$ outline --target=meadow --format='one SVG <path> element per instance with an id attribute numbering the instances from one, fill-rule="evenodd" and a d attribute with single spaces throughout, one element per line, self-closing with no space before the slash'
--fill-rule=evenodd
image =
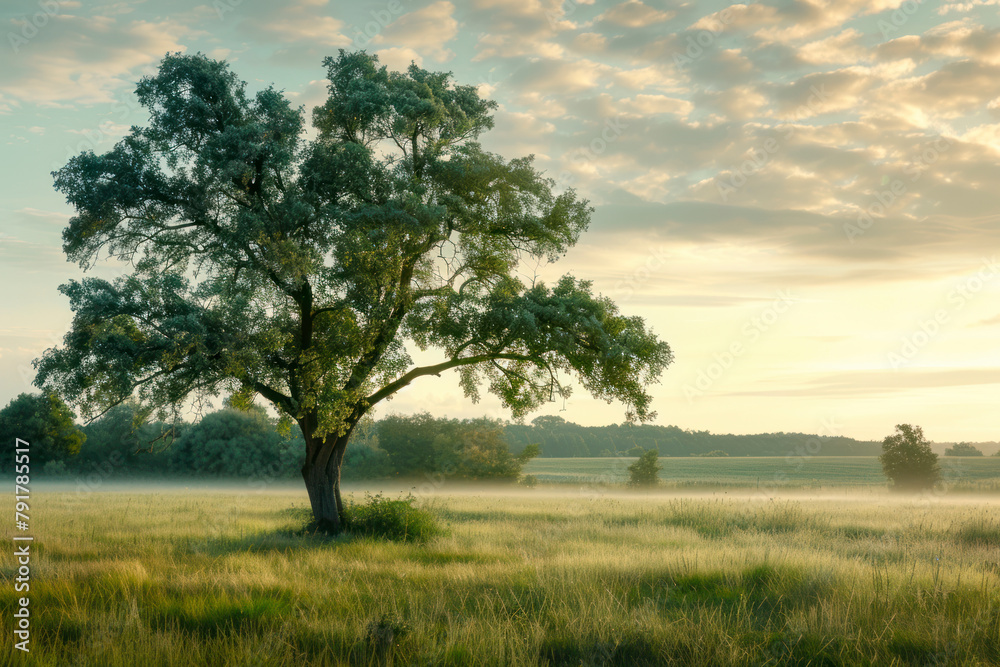
<path id="1" fill-rule="evenodd" d="M 658 461 L 663 467 L 659 475 L 666 487 L 679 488 L 688 487 L 749 488 L 762 490 L 777 489 L 843 487 L 886 487 L 886 480 L 877 456 L 813 456 L 793 454 L 786 457 L 662 457 Z M 593 484 L 623 484 L 628 478 L 628 466 L 637 459 L 628 457 L 615 458 L 595 457 L 591 458 L 535 458 L 526 465 L 524 472 L 535 476 L 539 481 Z M 1000 491 L 1000 457 L 940 457 L 941 478 L 949 489 L 957 491 Z"/>
<path id="2" fill-rule="evenodd" d="M 188 488 L 178 485 L 141 488 L 107 482 L 94 492 L 78 492 L 67 486 L 38 484 L 32 508 L 34 547 L 31 587 L 32 637 L 29 657 L 13 650 L 10 630 L 1 633 L 5 663 L 53 666 L 214 665 L 1000 665 L 1000 497 L 964 499 L 947 495 L 908 499 L 872 491 L 762 499 L 758 493 L 671 491 L 636 493 L 570 485 L 485 490 L 444 485 L 418 499 L 441 519 L 447 533 L 422 544 L 303 534 L 305 493 L 295 486 Z M 4 581 L 0 594 L 5 609 L 15 609 L 12 548 L 0 557 Z"/>

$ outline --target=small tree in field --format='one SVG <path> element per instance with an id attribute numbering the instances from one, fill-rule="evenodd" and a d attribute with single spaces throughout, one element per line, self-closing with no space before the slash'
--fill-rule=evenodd
<path id="1" fill-rule="evenodd" d="M 656 449 L 651 449 L 644 452 L 637 461 L 630 465 L 628 469 L 630 474 L 628 485 L 632 487 L 649 487 L 659 485 L 659 479 L 658 474 L 662 467 L 658 463 L 658 453 Z"/>
<path id="2" fill-rule="evenodd" d="M 931 450 L 930 443 L 926 440 L 920 427 L 906 424 L 896 425 L 896 433 L 885 438 L 882 453 L 879 458 L 886 476 L 890 479 L 895 490 L 906 491 L 916 491 L 932 488 L 939 478 L 938 456 Z"/>
<path id="3" fill-rule="evenodd" d="M 404 72 L 388 72 L 373 54 L 343 52 L 325 60 L 330 98 L 313 112 L 314 140 L 305 135 L 304 113 L 272 86 L 251 96 L 226 63 L 198 55 L 168 54 L 155 75 L 141 79 L 135 93 L 151 117 L 103 155 L 83 152 L 55 173 L 55 185 L 77 211 L 63 234 L 65 254 L 85 267 L 106 255 L 133 263 L 130 275 L 112 282 L 91 278 L 61 286 L 75 315 L 64 345 L 36 360 L 36 384 L 71 398 L 87 416 L 132 398 L 146 409 L 164 413 L 191 397 L 234 392 L 233 406 L 246 408 L 259 395 L 300 426 L 306 448 L 302 473 L 316 522 L 334 532 L 342 526 L 341 470 L 351 433 L 372 408 L 420 378 L 455 369 L 465 394 L 476 401 L 485 386 L 518 418 L 567 391 L 565 376 L 572 376 L 596 398 L 625 403 L 628 417 L 644 422 L 655 417 L 647 388 L 673 360 L 671 350 L 636 317 L 622 316 L 609 298 L 593 293 L 590 282 L 566 275 L 550 285 L 517 277 L 522 263 L 557 259 L 572 247 L 589 224 L 592 208 L 571 189 L 556 194 L 555 183 L 534 168 L 531 156 L 508 160 L 482 149 L 476 138 L 493 127 L 494 102 L 480 98 L 476 86 L 454 84 L 449 73 L 427 71 L 413 64 Z M 439 362 L 417 366 L 407 352 L 413 347 L 437 352 Z"/>

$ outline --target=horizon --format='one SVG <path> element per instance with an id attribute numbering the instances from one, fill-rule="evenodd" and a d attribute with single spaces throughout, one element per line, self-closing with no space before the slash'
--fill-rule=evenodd
<path id="1" fill-rule="evenodd" d="M 1000 378 L 998 260 L 1000 229 L 989 182 L 1000 170 L 1000 17 L 994 3 L 922 2 L 906 13 L 900 1 L 831 3 L 804 14 L 785 2 L 703 3 L 519 0 L 513 3 L 403 0 L 340 7 L 323 0 L 299 0 L 283 7 L 247 0 L 176 2 L 169 17 L 154 6 L 128 2 L 94 7 L 62 0 L 51 13 L 43 3 L 15 0 L 0 11 L 7 28 L 0 74 L 0 120 L 6 130 L 3 181 L 9 186 L 0 209 L 0 276 L 8 286 L 1 305 L 7 323 L 0 330 L 0 407 L 32 387 L 31 360 L 62 339 L 73 316 L 57 286 L 85 274 L 61 253 L 61 233 L 73 211 L 53 189 L 50 173 L 80 151 L 106 152 L 133 126 L 147 123 L 132 89 L 168 52 L 203 53 L 226 60 L 251 91 L 273 83 L 308 113 L 326 98 L 321 59 L 341 48 L 373 51 L 392 71 L 414 62 L 427 69 L 453 71 L 458 84 L 477 84 L 482 95 L 498 101 L 495 129 L 480 137 L 484 147 L 509 159 L 531 154 L 560 188 L 572 186 L 596 207 L 591 228 L 559 263 L 529 268 L 548 283 L 569 271 L 617 302 L 624 314 L 643 316 L 677 357 L 652 390 L 658 425 L 722 434 L 805 433 L 881 441 L 899 422 L 920 425 L 932 443 L 1000 441 L 995 416 Z M 497 398 L 486 394 L 478 405 L 463 396 L 455 373 L 419 380 L 377 411 L 510 419 Z M 585 427 L 621 423 L 625 408 L 594 399 L 578 385 L 572 395 L 528 416 L 558 415 Z M 113 278 L 123 266 L 104 262 L 85 275 Z M 439 358 L 413 351 L 418 364 Z"/>

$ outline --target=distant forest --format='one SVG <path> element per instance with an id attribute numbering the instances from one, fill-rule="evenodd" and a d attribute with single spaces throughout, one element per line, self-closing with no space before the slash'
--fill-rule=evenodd
<path id="1" fill-rule="evenodd" d="M 505 430 L 511 451 L 516 453 L 529 444 L 536 443 L 541 446 L 541 457 L 563 458 L 568 457 L 636 456 L 648 449 L 656 449 L 660 456 L 682 457 L 687 456 L 782 456 L 807 454 L 818 456 L 874 456 L 881 453 L 881 442 L 861 441 L 846 437 L 827 437 L 798 433 L 774 433 L 747 435 L 713 434 L 707 431 L 684 430 L 676 426 L 614 424 L 596 427 L 581 426 L 556 416 L 542 416 L 533 420 L 530 425 L 507 425 Z"/>
<path id="2" fill-rule="evenodd" d="M 447 478 L 517 480 L 527 459 L 537 455 L 549 458 L 594 457 L 636 457 L 653 448 L 663 457 L 822 456 L 877 456 L 881 451 L 881 442 L 793 433 L 744 435 L 716 434 L 667 426 L 617 424 L 597 427 L 584 427 L 555 416 L 542 416 L 522 425 L 484 418 L 459 420 L 422 415 L 390 415 L 378 420 L 366 419 L 356 428 L 346 455 L 344 473 L 349 480 L 440 475 Z M 122 404 L 81 429 L 86 437 L 78 453 L 53 456 L 43 467 L 43 473 L 55 475 L 184 475 L 243 478 L 258 480 L 298 478 L 303 461 L 304 443 L 297 425 L 282 425 L 258 406 L 245 412 L 229 408 L 202 415 L 197 421 L 172 424 L 157 422 L 134 426 L 135 410 Z M 953 455 L 983 455 L 975 448 L 962 446 L 970 452 L 950 451 Z M 987 456 L 997 449 L 985 443 Z"/>

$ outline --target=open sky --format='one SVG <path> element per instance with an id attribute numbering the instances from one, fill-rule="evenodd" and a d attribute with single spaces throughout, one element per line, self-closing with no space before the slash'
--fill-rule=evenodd
<path id="1" fill-rule="evenodd" d="M 326 98 L 321 60 L 341 48 L 366 48 L 395 70 L 415 61 L 426 69 L 447 70 L 499 102 L 495 130 L 482 137 L 484 146 L 509 158 L 532 153 L 549 175 L 590 199 L 596 209 L 591 229 L 564 259 L 539 271 L 551 279 L 567 272 L 593 279 L 596 290 L 615 297 L 625 313 L 642 315 L 673 348 L 677 359 L 654 389 L 660 424 L 731 433 L 796 431 L 881 440 L 898 423 L 919 423 L 932 441 L 1000 440 L 1000 58 L 1000 1 L 770 0 L 755 3 L 573 0 L 382 0 L 374 2 L 235 0 L 133 0 L 105 3 L 64 0 L 6 0 L 0 10 L 0 184 L 0 406 L 31 387 L 31 360 L 60 340 L 72 321 L 67 301 L 56 287 L 83 272 L 61 254 L 61 232 L 72 212 L 53 187 L 50 172 L 81 151 L 103 152 L 147 117 L 133 95 L 134 84 L 169 51 L 200 52 L 228 60 L 252 90 L 274 83 L 308 111 Z M 450 416 L 504 415 L 489 397 L 476 406 L 463 397 L 454 375 L 421 380 L 387 405 L 393 412 L 429 411 Z M 622 421 L 623 407 L 593 400 L 583 390 L 539 412 L 593 425 Z M 93 275 L 112 276 L 128 268 L 104 264 Z"/>

